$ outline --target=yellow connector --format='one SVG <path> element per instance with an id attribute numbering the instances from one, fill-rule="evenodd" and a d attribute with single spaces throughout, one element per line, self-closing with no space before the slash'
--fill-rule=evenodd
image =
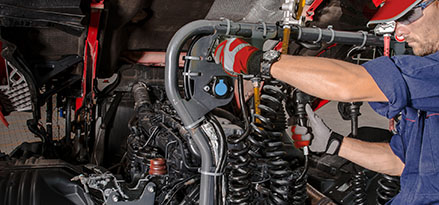
<path id="1" fill-rule="evenodd" d="M 285 26 L 283 32 L 282 50 L 281 54 L 287 54 L 288 52 L 289 39 L 291 30 L 289 26 Z"/>
<path id="2" fill-rule="evenodd" d="M 299 20 L 301 17 L 303 10 L 305 6 L 306 0 L 300 0 L 299 3 L 296 15 L 296 20 Z"/>

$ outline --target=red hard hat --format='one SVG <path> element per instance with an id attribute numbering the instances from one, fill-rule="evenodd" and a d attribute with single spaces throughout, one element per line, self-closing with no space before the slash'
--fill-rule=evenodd
<path id="1" fill-rule="evenodd" d="M 382 23 L 396 20 L 404 15 L 423 0 L 373 0 L 376 6 L 382 5 L 381 6 L 377 12 L 368 23 L 367 25 Z"/>

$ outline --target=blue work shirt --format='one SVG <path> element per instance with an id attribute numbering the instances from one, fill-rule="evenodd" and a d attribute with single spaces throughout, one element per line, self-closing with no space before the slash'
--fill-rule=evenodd
<path id="1" fill-rule="evenodd" d="M 401 192 L 389 203 L 394 204 L 439 204 L 439 52 L 424 57 L 416 56 L 408 56 L 380 57 L 363 65 L 389 100 L 389 102 L 374 102 L 370 103 L 371 107 L 378 113 L 390 119 L 401 112 L 402 114 L 401 119 L 397 127 L 398 133 L 391 138 L 390 146 L 394 153 L 405 163 L 405 167 L 401 176 Z"/>

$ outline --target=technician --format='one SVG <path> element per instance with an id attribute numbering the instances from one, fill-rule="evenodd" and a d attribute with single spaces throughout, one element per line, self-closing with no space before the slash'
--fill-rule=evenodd
<path id="1" fill-rule="evenodd" d="M 215 51 L 215 59 L 222 64 L 226 72 L 233 75 L 246 74 L 265 74 L 287 83 L 311 95 L 330 100 L 349 102 L 360 101 L 369 101 L 372 108 L 378 113 L 390 119 L 402 112 L 402 116 L 398 126 L 398 134 L 394 135 L 389 143 L 372 143 L 341 136 L 331 131 L 308 106 L 307 109 L 313 136 L 310 147 L 311 151 L 338 155 L 371 170 L 382 173 L 401 176 L 401 192 L 389 203 L 396 204 L 439 204 L 439 17 L 439 2 L 435 0 L 386 0 L 369 23 L 378 23 L 392 21 L 397 21 L 395 34 L 400 37 L 404 37 L 416 56 L 407 56 L 381 57 L 361 65 L 354 64 L 339 60 L 317 57 L 282 55 L 277 62 L 268 65 L 261 62 L 263 52 L 240 39 L 227 39 L 220 44 Z M 310 135 L 305 132 L 298 140 L 310 140 Z"/>

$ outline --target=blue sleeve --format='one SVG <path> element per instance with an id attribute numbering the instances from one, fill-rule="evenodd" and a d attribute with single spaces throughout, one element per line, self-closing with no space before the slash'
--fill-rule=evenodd
<path id="1" fill-rule="evenodd" d="M 396 135 L 393 135 L 390 142 L 390 146 L 394 154 L 400 158 L 403 163 L 405 163 L 405 155 L 404 148 L 402 140 L 402 137 L 398 134 L 394 134 Z"/>
<path id="2" fill-rule="evenodd" d="M 370 103 L 371 107 L 380 114 L 388 118 L 392 118 L 406 106 L 425 111 L 439 112 L 439 52 L 425 57 L 415 56 L 396 56 L 391 58 L 387 57 L 380 57 L 363 65 L 376 82 L 379 87 L 389 100 L 389 102 L 381 103 Z"/>
<path id="3" fill-rule="evenodd" d="M 408 91 L 407 86 L 404 80 L 400 71 L 395 64 L 390 58 L 386 57 L 381 57 L 374 60 L 368 62 L 362 65 L 369 73 L 373 78 L 381 90 L 385 95 L 390 102 L 374 102 L 370 103 L 371 107 L 379 114 L 388 118 L 393 118 L 397 114 L 405 107 L 407 106 L 408 96 Z"/>
<path id="4" fill-rule="evenodd" d="M 415 56 L 395 56 L 394 59 L 396 65 L 400 68 L 409 90 L 410 95 L 409 99 L 410 99 L 408 106 L 422 111 L 439 112 L 439 52 L 425 57 Z"/>

